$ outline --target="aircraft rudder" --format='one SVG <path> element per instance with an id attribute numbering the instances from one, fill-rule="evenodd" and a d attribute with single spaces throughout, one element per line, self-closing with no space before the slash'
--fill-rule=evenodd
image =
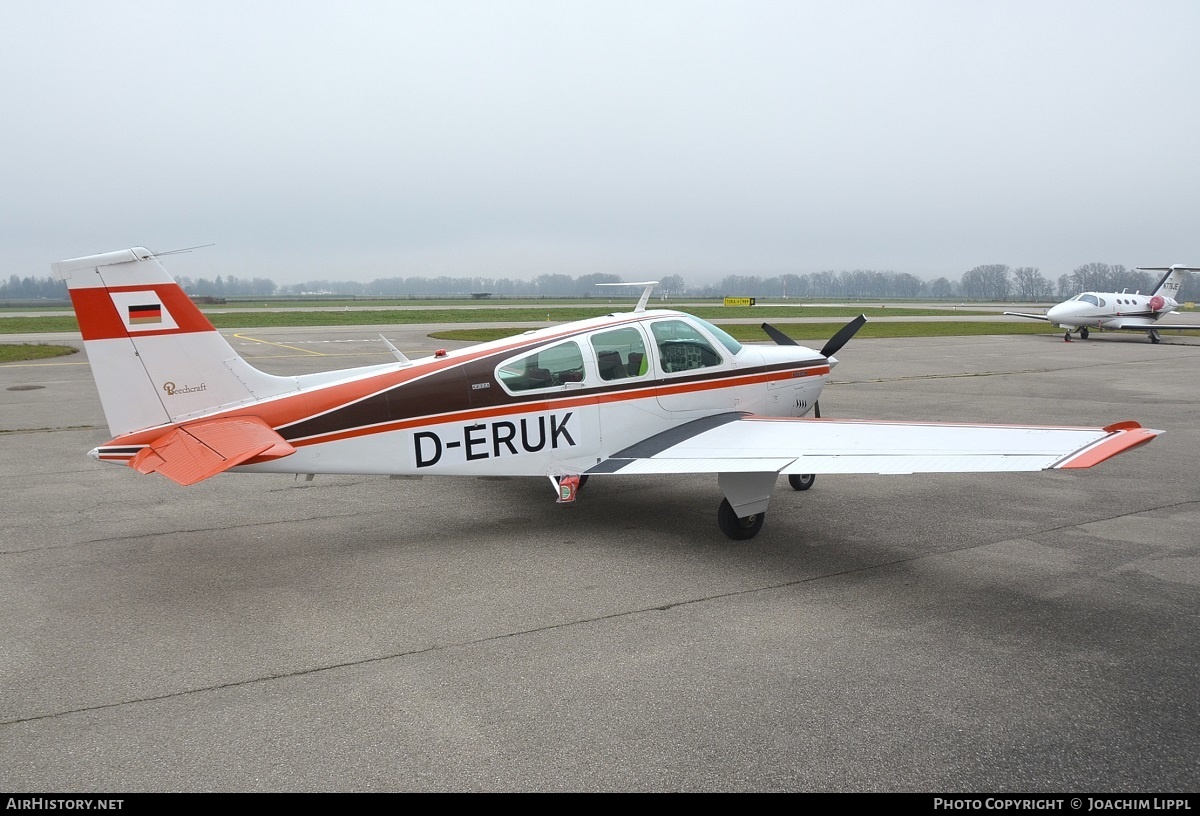
<path id="1" fill-rule="evenodd" d="M 1177 296 L 1184 280 L 1184 273 L 1191 273 L 1200 272 L 1200 267 L 1196 267 L 1176 264 L 1166 267 L 1137 267 L 1143 271 L 1164 271 L 1163 275 L 1156 287 L 1152 290 L 1151 295 L 1167 296 L 1178 301 Z"/>
<path id="2" fill-rule="evenodd" d="M 114 437 L 143 428 L 166 424 L 223 406 L 240 404 L 287 389 L 281 379 L 261 372 L 245 363 L 153 254 L 142 246 L 52 263 L 54 274 L 66 281 L 107 420 Z"/>
<path id="3" fill-rule="evenodd" d="M 84 341 L 122 338 L 153 333 L 215 331 L 211 323 L 152 253 L 140 246 L 130 249 L 52 263 L 54 273 L 66 282 Z"/>

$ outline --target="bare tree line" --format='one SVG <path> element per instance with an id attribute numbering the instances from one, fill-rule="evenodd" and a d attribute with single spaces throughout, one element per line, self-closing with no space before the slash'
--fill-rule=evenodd
<path id="1" fill-rule="evenodd" d="M 1052 302 L 1066 299 L 1082 291 L 1151 291 L 1162 274 L 1101 263 L 1087 263 L 1051 282 L 1036 267 L 1011 267 L 1001 264 L 979 265 L 965 272 L 957 282 L 944 277 L 925 281 L 911 274 L 869 270 L 835 271 L 770 276 L 730 275 L 713 284 L 695 284 L 676 274 L 660 277 L 659 292 L 669 297 L 708 298 L 730 296 L 793 299 L 956 299 L 978 301 Z M 180 284 L 192 296 L 226 298 L 326 295 L 364 297 L 612 297 L 610 292 L 596 289 L 596 283 L 621 283 L 621 276 L 598 273 L 575 277 L 559 274 L 544 274 L 528 279 L 442 276 L 437 278 L 421 276 L 380 278 L 368 282 L 320 280 L 281 286 L 266 278 L 243 279 L 233 276 L 219 276 L 214 279 L 180 277 Z M 65 299 L 66 284 L 54 278 L 12 277 L 0 284 L 0 300 Z M 1186 273 L 1182 293 L 1190 292 L 1191 276 Z"/>

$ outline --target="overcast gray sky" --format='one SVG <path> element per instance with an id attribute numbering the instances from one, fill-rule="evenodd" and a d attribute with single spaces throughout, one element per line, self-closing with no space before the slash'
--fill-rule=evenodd
<path id="1" fill-rule="evenodd" d="M 269 277 L 278 282 L 422 275 L 506 277 L 612 272 L 632 281 L 675 273 L 697 283 L 727 275 L 867 269 L 955 279 L 980 263 L 1038 267 L 1051 280 L 1087 262 L 1136 265 L 1200 264 L 1200 3 L 1195 0 L 853 0 L 776 2 L 772 0 L 535 0 L 94 2 L 3 0 L 0 24 L 0 275 L 49 276 L 51 261 L 143 244 L 156 252 L 209 243 L 215 246 L 170 259 L 168 268 L 191 277 Z"/>

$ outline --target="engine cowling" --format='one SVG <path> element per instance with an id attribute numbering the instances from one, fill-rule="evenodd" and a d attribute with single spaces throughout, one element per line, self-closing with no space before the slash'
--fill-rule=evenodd
<path id="1" fill-rule="evenodd" d="M 1177 305 L 1172 299 L 1159 295 L 1153 295 L 1149 301 L 1149 306 L 1152 311 L 1157 313 L 1166 310 L 1174 309 Z"/>

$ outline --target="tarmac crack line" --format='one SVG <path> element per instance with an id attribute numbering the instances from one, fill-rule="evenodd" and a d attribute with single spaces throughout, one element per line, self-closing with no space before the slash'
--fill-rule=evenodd
<path id="1" fill-rule="evenodd" d="M 67 549 L 83 546 L 100 545 L 136 541 L 140 539 L 155 538 L 170 535 L 188 535 L 209 532 L 223 532 L 231 530 L 260 528 L 280 524 L 292 524 L 331 519 L 360 518 L 362 513 L 344 513 L 329 515 L 316 515 L 305 518 L 292 517 L 251 523 L 236 524 L 219 527 L 204 527 L 150 532 L 124 536 L 110 537 L 70 543 L 55 546 L 35 547 L 18 550 L 0 550 L 0 555 L 17 555 Z M 71 525 L 77 525 L 81 522 L 75 521 Z"/>
<path id="2" fill-rule="evenodd" d="M 876 563 L 866 566 L 777 583 L 629 610 L 456 642 L 303 669 L 140 698 L 82 707 L 34 716 L 0 721 L 0 726 L 14 725 L 78 714 L 185 697 L 192 695 L 243 687 L 285 679 L 295 678 L 419 655 L 464 648 L 534 634 L 694 605 L 713 601 L 808 584 L 827 579 L 871 572 L 899 565 L 989 547 L 999 542 L 995 540 Z M 1066 524 L 1037 531 L 1034 535 L 1043 535 L 1069 528 L 1195 504 L 1195 500 L 1187 500 L 1076 523 Z"/>

